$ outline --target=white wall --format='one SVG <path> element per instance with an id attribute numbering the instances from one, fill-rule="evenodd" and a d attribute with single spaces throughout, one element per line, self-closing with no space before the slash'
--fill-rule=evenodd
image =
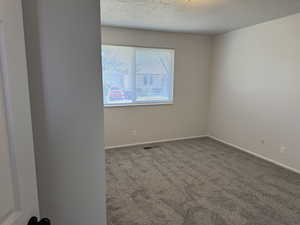
<path id="1" fill-rule="evenodd" d="M 299 124 L 300 116 L 300 13 L 285 18 L 239 30 L 219 36 L 214 39 L 214 53 L 213 74 L 211 84 L 211 95 L 209 129 L 210 134 L 231 143 L 242 147 L 273 160 L 291 167 L 300 170 L 300 128 Z M 283 146 L 287 149 L 281 154 L 280 150 Z M 264 145 L 260 140 L 265 140 Z"/>
<path id="2" fill-rule="evenodd" d="M 99 46 L 100 38 L 100 15 L 99 0 L 23 0 L 29 75 L 35 150 L 37 163 L 38 184 L 39 197 L 42 216 L 50 217 L 54 225 L 105 225 L 105 162 L 104 158 L 102 88 L 100 86 L 101 71 L 99 66 L 100 50 Z"/>
<path id="3" fill-rule="evenodd" d="M 208 79 L 210 73 L 211 51 L 211 38 L 207 36 L 177 33 L 158 32 L 138 30 L 104 27 L 102 30 L 103 44 L 109 44 L 130 45 L 148 47 L 152 47 L 171 48 L 175 49 L 175 74 L 174 105 L 148 106 L 105 108 L 105 146 L 112 146 L 160 140 L 162 139 L 179 138 L 193 136 L 205 135 L 207 130 Z M 132 130 L 137 130 L 137 136 L 133 135 Z"/>

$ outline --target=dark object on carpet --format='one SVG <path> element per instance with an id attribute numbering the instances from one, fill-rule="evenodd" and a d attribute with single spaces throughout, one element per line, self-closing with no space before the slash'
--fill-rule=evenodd
<path id="1" fill-rule="evenodd" d="M 107 205 L 108 225 L 300 225 L 300 175 L 287 170 L 255 157 L 241 151 L 208 138 L 201 138 L 189 140 L 163 143 L 157 148 L 147 150 L 142 146 L 108 150 L 106 152 L 107 194 Z"/>
<path id="2" fill-rule="evenodd" d="M 146 150 L 157 148 L 159 148 L 159 146 L 144 146 L 143 148 Z"/>

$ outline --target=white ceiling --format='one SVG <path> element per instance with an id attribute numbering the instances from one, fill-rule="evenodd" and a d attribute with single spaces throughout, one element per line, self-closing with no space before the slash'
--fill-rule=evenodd
<path id="1" fill-rule="evenodd" d="M 221 33 L 271 20 L 300 12 L 300 0 L 101 0 L 102 21 L 102 25 L 155 30 L 185 32 L 216 34 Z"/>

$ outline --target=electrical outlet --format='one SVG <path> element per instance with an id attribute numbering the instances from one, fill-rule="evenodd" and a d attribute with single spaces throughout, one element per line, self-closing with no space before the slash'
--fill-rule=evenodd
<path id="1" fill-rule="evenodd" d="M 137 131 L 136 130 L 132 130 L 132 135 L 135 136 L 137 135 Z"/>
<path id="2" fill-rule="evenodd" d="M 286 147 L 285 146 L 281 146 L 280 151 L 280 153 L 285 153 L 286 151 Z"/>

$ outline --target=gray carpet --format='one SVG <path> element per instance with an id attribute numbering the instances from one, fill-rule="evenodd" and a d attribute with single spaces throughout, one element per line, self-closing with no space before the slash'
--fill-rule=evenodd
<path id="1" fill-rule="evenodd" d="M 300 225 L 300 175 L 294 173 L 208 138 L 158 144 L 156 148 L 145 150 L 142 146 L 111 150 L 107 150 L 106 156 L 107 176 L 107 205 L 108 225 Z"/>

